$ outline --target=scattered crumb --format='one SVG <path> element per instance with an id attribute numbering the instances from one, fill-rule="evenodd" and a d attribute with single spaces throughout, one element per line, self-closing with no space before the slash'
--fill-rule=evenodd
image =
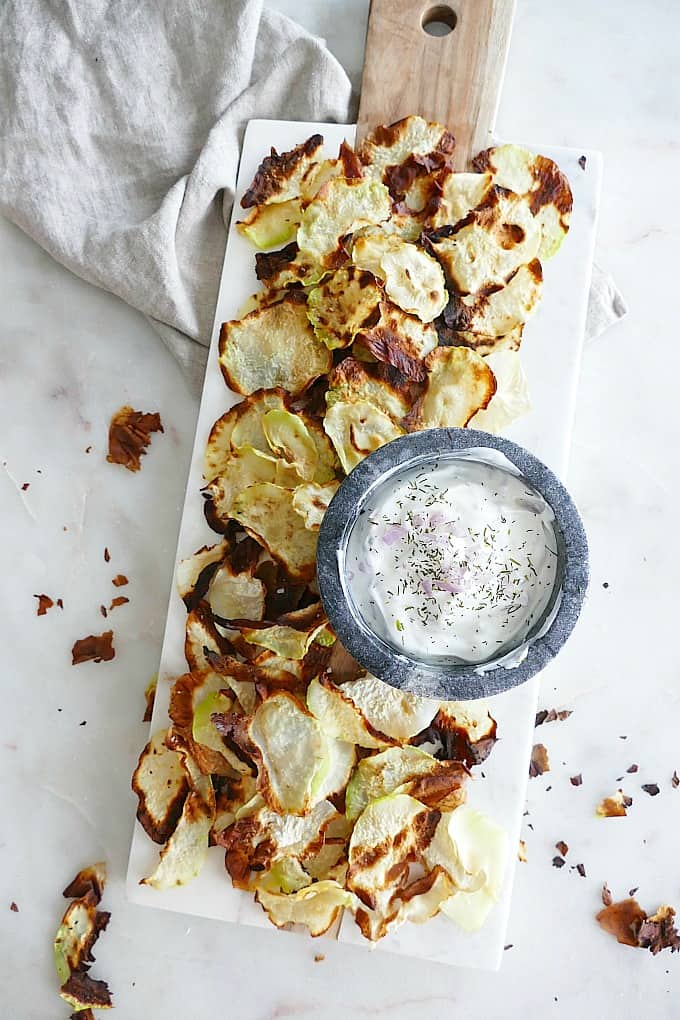
<path id="1" fill-rule="evenodd" d="M 122 596 L 118 596 L 113 599 L 109 607 L 109 611 L 110 611 L 119 606 L 129 603 L 129 598 Z"/>
<path id="2" fill-rule="evenodd" d="M 314 955 L 314 962 L 318 963 L 321 962 L 325 961 L 326 958 L 324 954 L 318 953 Z"/>
<path id="3" fill-rule="evenodd" d="M 659 794 L 660 790 L 658 784 L 653 783 L 651 784 L 642 784 L 641 789 L 651 796 L 655 796 Z"/>
<path id="4" fill-rule="evenodd" d="M 63 610 L 64 606 L 62 598 L 58 598 L 56 601 L 57 608 L 58 607 Z"/>
<path id="5" fill-rule="evenodd" d="M 106 618 L 108 614 L 106 607 L 104 605 L 100 605 L 100 612 L 103 617 Z"/>
<path id="6" fill-rule="evenodd" d="M 559 856 L 555 856 L 552 860 L 553 867 L 558 868 L 562 868 L 566 863 L 563 857 Z"/>
<path id="7" fill-rule="evenodd" d="M 579 157 L 578 163 L 582 170 L 585 170 L 587 161 L 587 156 L 583 155 Z"/>
<path id="8" fill-rule="evenodd" d="M 680 778 L 677 773 L 675 769 L 671 778 L 671 784 L 673 788 L 677 789 L 680 785 Z"/>
<path id="9" fill-rule="evenodd" d="M 80 722 L 79 726 L 82 727 L 86 725 L 86 720 L 82 720 L 84 721 Z"/>
<path id="10" fill-rule="evenodd" d="M 21 490 L 23 491 L 27 491 L 30 487 L 30 483 L 28 482 L 24 482 L 21 486 Z"/>
<path id="11" fill-rule="evenodd" d="M 620 735 L 618 739 L 625 740 L 627 739 L 627 735 Z"/>
<path id="12" fill-rule="evenodd" d="M 92 449 L 92 445 L 88 445 L 85 449 L 84 453 L 88 454 L 90 453 Z"/>
<path id="13" fill-rule="evenodd" d="M 504 952 L 513 948 L 513 944 L 506 944 L 504 947 Z"/>
<path id="14" fill-rule="evenodd" d="M 12 901 L 10 904 L 10 908 L 9 909 L 13 912 L 17 913 L 19 912 L 19 908 L 16 902 Z"/>
<path id="15" fill-rule="evenodd" d="M 569 848 L 567 843 L 560 839 L 555 845 L 556 849 L 558 849 L 561 855 L 565 858 L 568 853 Z"/>
<path id="16" fill-rule="evenodd" d="M 112 416 L 109 427 L 109 446 L 107 458 L 108 462 L 120 465 L 135 473 L 141 469 L 141 457 L 146 454 L 153 432 L 164 432 L 160 416 L 157 412 L 147 413 L 136 411 L 128 406 L 123 406 Z"/>
<path id="17" fill-rule="evenodd" d="M 606 882 L 603 885 L 601 895 L 602 901 L 604 906 L 610 906 L 613 902 L 613 898 L 611 892 Z"/>
<path id="18" fill-rule="evenodd" d="M 105 547 L 104 552 L 104 559 L 107 564 L 110 560 L 110 553 L 108 547 Z"/>
<path id="19" fill-rule="evenodd" d="M 608 589 L 609 587 L 609 582 L 606 582 L 606 581 L 602 583 L 602 586 L 604 589 Z"/>
<path id="20" fill-rule="evenodd" d="M 113 578 L 112 583 L 115 587 L 119 587 L 124 586 L 128 584 L 128 578 L 123 574 L 118 574 Z"/>
<path id="21" fill-rule="evenodd" d="M 518 860 L 523 863 L 527 862 L 526 844 L 524 840 L 520 839 L 518 849 Z"/>
<path id="22" fill-rule="evenodd" d="M 637 932 L 646 915 L 636 900 L 629 898 L 606 906 L 596 915 L 596 919 L 603 929 L 616 937 L 619 943 L 632 946 L 637 946 Z"/>
<path id="23" fill-rule="evenodd" d="M 582 774 L 577 774 L 577 775 L 570 777 L 570 784 L 576 787 L 581 786 L 583 781 L 582 778 Z"/>
<path id="24" fill-rule="evenodd" d="M 113 646 L 113 631 L 109 630 L 99 635 L 90 635 L 75 642 L 72 648 L 72 665 L 80 664 L 89 661 L 99 662 L 112 660 L 115 656 L 115 650 Z"/>
<path id="25" fill-rule="evenodd" d="M 32 597 L 38 599 L 37 616 L 45 616 L 48 610 L 54 606 L 54 601 L 47 594 L 36 594 Z"/>
<path id="26" fill-rule="evenodd" d="M 532 749 L 529 770 L 529 777 L 535 777 L 541 775 L 550 770 L 549 759 L 547 749 L 544 745 L 539 743 L 534 745 Z"/>
<path id="27" fill-rule="evenodd" d="M 615 936 L 620 943 L 649 950 L 654 956 L 667 947 L 673 952 L 680 952 L 680 937 L 675 926 L 675 910 L 669 906 L 660 906 L 654 914 L 648 915 L 634 898 L 629 898 L 620 902 L 607 904 L 596 916 L 597 921 L 604 930 Z"/>
<path id="28" fill-rule="evenodd" d="M 639 768 L 638 764 L 632 763 L 626 770 L 626 772 L 631 774 L 637 772 Z"/>
<path id="29" fill-rule="evenodd" d="M 585 865 L 582 863 L 578 863 L 575 867 L 580 876 L 585 878 L 586 876 L 586 872 Z"/>
<path id="30" fill-rule="evenodd" d="M 556 721 L 562 721 L 568 719 L 574 710 L 559 710 L 552 709 L 548 710 L 541 710 L 535 714 L 535 728 L 545 723 Z"/>
<path id="31" fill-rule="evenodd" d="M 633 897 L 637 891 L 638 891 L 639 887 L 633 887 L 633 888 L 629 890 L 628 895 L 631 897 Z"/>
<path id="32" fill-rule="evenodd" d="M 596 808 L 596 816 L 606 818 L 627 816 L 627 808 L 631 806 L 633 802 L 632 798 L 625 794 L 619 789 L 613 797 L 604 798 Z"/>

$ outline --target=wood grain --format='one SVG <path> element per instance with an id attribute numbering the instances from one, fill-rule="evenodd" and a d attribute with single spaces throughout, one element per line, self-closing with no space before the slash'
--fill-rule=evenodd
<path id="1" fill-rule="evenodd" d="M 487 146 L 493 129 L 503 78 L 516 0 L 455 0 L 450 4 L 438 4 L 421 0 L 371 0 L 357 132 L 358 140 L 377 125 L 390 123 L 414 112 L 445 124 L 456 138 L 455 168 L 466 169 L 471 156 Z M 455 28 L 447 35 L 440 37 L 429 35 L 422 26 L 435 9 L 439 9 L 441 17 L 456 21 Z"/>

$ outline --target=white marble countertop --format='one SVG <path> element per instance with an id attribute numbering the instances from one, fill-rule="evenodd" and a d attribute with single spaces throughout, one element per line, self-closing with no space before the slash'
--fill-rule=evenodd
<path id="1" fill-rule="evenodd" d="M 498 124 L 501 136 L 602 150 L 606 161 L 598 259 L 616 278 L 631 308 L 628 319 L 586 348 L 568 483 L 584 514 L 592 549 L 593 590 L 575 636 L 543 677 L 543 706 L 574 709 L 570 720 L 544 725 L 536 736 L 549 748 L 552 772 L 530 781 L 525 832 L 529 862 L 518 867 L 504 967 L 497 975 L 466 971 L 145 909 L 125 903 L 123 885 L 134 807 L 128 780 L 145 733 L 142 692 L 157 663 L 196 407 L 173 361 L 141 316 L 62 270 L 15 228 L 0 220 L 0 451 L 3 522 L 2 629 L 4 705 L 0 721 L 0 919 L 2 1015 L 31 1020 L 68 1015 L 58 1000 L 50 943 L 64 904 L 59 891 L 81 864 L 106 856 L 112 876 L 103 903 L 114 916 L 98 946 L 96 971 L 109 980 L 124 1020 L 169 1020 L 221 1013 L 240 1020 L 388 1017 L 392 1020 L 471 1012 L 485 1020 L 520 1017 L 678 1017 L 680 1009 L 680 957 L 627 949 L 600 931 L 593 919 L 605 879 L 618 897 L 636 885 L 642 906 L 680 905 L 680 793 L 669 780 L 680 764 L 680 672 L 675 635 L 680 552 L 671 537 L 677 517 L 679 425 L 672 387 L 680 362 L 673 309 L 680 213 L 671 189 L 680 172 L 678 109 L 669 103 L 680 87 L 675 44 L 680 26 L 678 7 L 659 0 L 649 5 L 643 33 L 637 5 L 520 1 Z M 367 0 L 297 3 L 279 1 L 275 6 L 323 36 L 359 83 Z M 124 402 L 161 413 L 167 433 L 155 437 L 140 474 L 134 476 L 104 463 L 109 415 Z M 127 573 L 131 604 L 113 611 L 118 656 L 110 664 L 71 667 L 69 650 L 75 638 L 104 629 L 98 606 L 112 598 L 111 577 Z M 635 799 L 626 819 L 597 820 L 594 805 L 620 785 Z M 569 843 L 568 864 L 585 863 L 586 875 L 550 866 L 557 839 Z M 34 592 L 64 599 L 64 608 L 36 618 Z M 651 798 L 639 787 L 658 782 L 660 796 Z M 574 789 L 568 778 L 580 771 L 584 785 Z M 640 772 L 624 775 L 634 761 Z"/>

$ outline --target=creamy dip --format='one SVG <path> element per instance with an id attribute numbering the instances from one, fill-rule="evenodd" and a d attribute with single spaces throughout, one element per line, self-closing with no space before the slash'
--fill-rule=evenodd
<path id="1" fill-rule="evenodd" d="M 370 495 L 353 528 L 346 549 L 346 581 L 355 610 L 373 632 L 412 658 L 478 663 L 494 659 L 521 645 L 544 613 L 556 583 L 557 553 L 553 512 L 540 494 L 521 477 L 490 464 L 467 458 L 443 458 L 388 479 Z"/>

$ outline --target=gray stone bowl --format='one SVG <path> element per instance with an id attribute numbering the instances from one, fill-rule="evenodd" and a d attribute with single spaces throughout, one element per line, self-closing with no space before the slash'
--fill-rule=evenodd
<path id="1" fill-rule="evenodd" d="M 589 576 L 587 539 L 579 513 L 568 491 L 549 468 L 528 451 L 514 442 L 475 429 L 429 429 L 400 437 L 367 456 L 342 483 L 326 511 L 318 536 L 317 573 L 320 596 L 332 628 L 346 649 L 368 671 L 394 687 L 422 696 L 446 700 L 465 700 L 493 696 L 522 683 L 543 669 L 563 646 L 577 622 L 587 588 Z M 506 458 L 506 469 L 515 468 L 552 508 L 558 555 L 555 588 L 547 608 L 524 641 L 521 662 L 514 653 L 480 664 L 448 664 L 421 661 L 400 652 L 372 632 L 355 612 L 347 597 L 343 555 L 350 533 L 370 492 L 384 480 L 418 463 L 457 455 L 474 458 L 476 449 L 480 451 L 478 459 L 501 466 L 497 461 Z"/>

